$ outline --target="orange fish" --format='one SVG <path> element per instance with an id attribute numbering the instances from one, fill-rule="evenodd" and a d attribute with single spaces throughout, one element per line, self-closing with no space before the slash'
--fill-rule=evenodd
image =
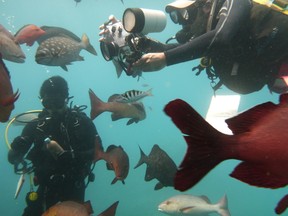
<path id="1" fill-rule="evenodd" d="M 41 215 L 44 216 L 90 216 L 93 212 L 93 210 L 90 201 L 88 201 L 82 204 L 77 202 L 71 201 L 63 201 L 52 206 L 46 211 Z"/>
<path id="2" fill-rule="evenodd" d="M 94 162 L 98 162 L 97 161 L 102 159 L 106 161 L 106 165 L 108 170 L 113 170 L 115 174 L 115 178 L 112 180 L 111 184 L 115 184 L 117 181 L 121 181 L 124 185 L 125 183 L 124 179 L 125 180 L 128 175 L 129 171 L 129 158 L 127 154 L 121 146 L 109 145 L 105 153 L 103 150 L 102 144 L 101 146 L 99 142 L 95 142 L 95 153 Z"/>
<path id="3" fill-rule="evenodd" d="M 10 74 L 2 59 L 1 53 L 0 55 L 0 122 L 6 122 L 8 121 L 12 111 L 14 108 L 14 103 L 18 98 L 20 94 L 19 95 L 18 89 L 13 95 L 13 90 L 12 85 L 10 81 Z"/>
<path id="4" fill-rule="evenodd" d="M 32 46 L 37 39 L 41 36 L 45 34 L 45 31 L 41 29 L 41 28 L 37 26 L 32 24 L 28 24 L 19 29 L 14 36 L 17 43 L 22 44 L 26 43 L 27 46 Z"/>
<path id="5" fill-rule="evenodd" d="M 285 187 L 288 183 L 288 147 L 287 143 L 288 137 L 288 94 L 281 94 L 279 104 L 268 102 L 258 105 L 232 118 L 226 120 L 227 125 L 232 131 L 234 135 L 228 135 L 220 133 L 210 125 L 186 102 L 179 99 L 170 102 L 164 109 L 167 115 L 171 117 L 176 126 L 181 130 L 188 145 L 188 150 L 176 174 L 174 182 L 175 188 L 181 191 L 187 190 L 195 185 L 209 172 L 216 166 L 224 160 L 233 159 L 242 161 L 233 171 L 230 176 L 253 186 L 268 188 L 276 188 Z M 277 207 L 276 212 L 281 213 L 288 207 L 288 197 L 284 197 Z"/>

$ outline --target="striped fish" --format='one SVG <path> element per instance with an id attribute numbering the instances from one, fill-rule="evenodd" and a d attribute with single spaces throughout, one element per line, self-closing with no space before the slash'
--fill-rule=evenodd
<path id="1" fill-rule="evenodd" d="M 125 91 L 127 92 L 124 93 L 119 95 L 119 97 L 114 101 L 121 103 L 132 103 L 140 100 L 147 96 L 152 96 L 152 88 L 146 91 L 134 90 Z"/>

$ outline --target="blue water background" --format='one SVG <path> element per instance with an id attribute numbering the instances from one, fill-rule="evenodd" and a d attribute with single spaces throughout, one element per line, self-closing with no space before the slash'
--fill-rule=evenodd
<path id="1" fill-rule="evenodd" d="M 19 89 L 21 95 L 11 116 L 30 110 L 41 109 L 41 104 L 38 98 L 40 86 L 44 79 L 54 75 L 62 75 L 69 83 L 70 95 L 74 96 L 74 104 L 88 104 L 87 115 L 90 111 L 90 103 L 87 90 L 91 88 L 104 102 L 110 95 L 132 89 L 146 90 L 153 87 L 153 97 L 148 97 L 143 100 L 147 113 L 147 118 L 137 124 L 126 126 L 126 120 L 111 122 L 110 113 L 102 113 L 94 122 L 102 139 L 105 149 L 109 144 L 121 145 L 129 155 L 130 161 L 130 171 L 124 186 L 120 181 L 114 185 L 110 185 L 115 173 L 106 170 L 106 166 L 103 161 L 97 162 L 94 172 L 96 176 L 95 182 L 90 184 L 87 189 L 86 198 L 92 202 L 94 210 L 96 216 L 114 202 L 120 200 L 116 216 L 159 216 L 164 215 L 157 211 L 158 204 L 167 198 L 181 193 L 170 187 L 154 192 L 155 180 L 145 183 L 144 178 L 146 165 L 133 169 L 140 157 L 139 145 L 147 155 L 154 144 L 157 144 L 169 154 L 178 165 L 181 161 L 186 150 L 186 144 L 180 132 L 163 111 L 164 106 L 171 100 L 178 98 L 184 99 L 194 107 L 202 116 L 206 115 L 213 93 L 209 82 L 204 73 L 197 77 L 190 69 L 197 64 L 197 60 L 168 67 L 157 73 L 145 73 L 139 81 L 123 74 L 119 79 L 111 62 L 107 62 L 102 58 L 98 41 L 99 25 L 106 21 L 110 14 L 114 14 L 117 18 L 121 18 L 124 10 L 129 7 L 138 7 L 163 10 L 170 1 L 164 0 L 124 0 L 124 5 L 118 0 L 83 0 L 76 6 L 74 0 L 0 0 L 0 23 L 13 33 L 24 25 L 29 24 L 56 26 L 67 28 L 80 37 L 85 32 L 98 53 L 96 57 L 85 51 L 81 51 L 81 55 L 86 59 L 82 62 L 76 62 L 68 66 L 69 73 L 58 67 L 50 67 L 39 65 L 33 60 L 38 44 L 31 47 L 21 46 L 27 57 L 25 64 L 19 64 L 7 61 L 5 62 L 11 73 L 11 81 L 15 90 Z M 233 216 L 267 216 L 274 215 L 274 209 L 277 203 L 286 193 L 286 189 L 271 190 L 253 187 L 229 177 L 229 174 L 240 161 L 230 160 L 222 163 L 214 169 L 198 184 L 192 189 L 185 192 L 194 195 L 207 195 L 214 204 L 225 194 L 227 193 L 230 211 Z M 7 148 L 4 138 L 4 132 L 7 125 L 2 123 L 0 127 L 0 159 L 0 183 L 0 209 L 1 215 L 12 216 L 20 216 L 25 205 L 25 196 L 29 189 L 29 179 L 27 178 L 23 189 L 17 200 L 13 199 L 16 186 L 19 176 L 14 174 L 13 168 L 7 161 Z M 239 111 L 245 110 L 257 104 L 268 101 L 278 102 L 278 94 L 270 94 L 266 87 L 260 91 L 249 95 L 241 96 Z M 150 34 L 150 36 L 163 42 L 181 28 L 175 25 L 167 18 L 167 26 L 163 32 Z M 9 141 L 21 133 L 22 126 L 12 126 L 9 131 Z M 222 95 L 234 93 L 223 87 L 216 93 Z"/>

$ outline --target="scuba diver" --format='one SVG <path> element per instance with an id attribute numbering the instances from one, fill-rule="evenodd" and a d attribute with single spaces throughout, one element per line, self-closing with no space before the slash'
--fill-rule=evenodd
<path id="1" fill-rule="evenodd" d="M 288 88 L 286 83 L 288 74 L 288 0 L 275 0 L 273 1 L 265 0 L 177 0 L 166 6 L 166 12 L 170 14 L 170 17 L 175 24 L 182 25 L 182 29 L 175 36 L 179 44 L 174 48 L 166 50 L 162 52 L 144 54 L 141 58 L 132 65 L 132 69 L 135 73 L 156 71 L 168 66 L 196 59 L 202 58 L 198 67 L 192 68 L 197 71 L 196 75 L 198 75 L 205 69 L 209 79 L 214 83 L 213 90 L 219 89 L 221 85 L 225 85 L 228 89 L 241 94 L 247 94 L 258 91 L 267 85 L 271 92 L 281 93 L 286 92 Z M 219 82 L 216 84 L 215 80 L 219 78 Z"/>
<path id="2" fill-rule="evenodd" d="M 74 106 L 72 109 L 72 102 L 68 108 L 69 95 L 67 82 L 61 76 L 54 76 L 44 81 L 40 89 L 40 96 L 42 104 L 44 107 L 37 119 L 27 123 L 24 128 L 21 135 L 15 138 L 11 144 L 11 148 L 8 154 L 8 161 L 13 164 L 16 172 L 26 169 L 26 160 L 31 160 L 34 174 L 34 185 L 38 186 L 36 194 L 33 199 L 30 199 L 29 192 L 26 197 L 27 206 L 24 210 L 23 216 L 39 216 L 48 208 L 60 201 L 72 200 L 73 201 L 84 202 L 86 186 L 93 177 L 92 173 L 96 142 L 102 146 L 101 141 L 95 126 L 90 118 L 83 112 L 83 106 Z M 88 182 L 85 181 L 88 176 Z"/>

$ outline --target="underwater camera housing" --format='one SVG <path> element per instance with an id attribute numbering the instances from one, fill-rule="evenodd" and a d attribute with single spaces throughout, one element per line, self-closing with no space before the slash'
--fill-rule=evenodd
<path id="1" fill-rule="evenodd" d="M 106 61 L 113 61 L 119 78 L 123 69 L 127 75 L 135 77 L 139 75 L 134 73 L 130 68 L 131 64 L 140 59 L 143 54 L 149 52 L 157 52 L 157 45 L 154 46 L 156 43 L 151 43 L 151 39 L 147 40 L 146 34 L 154 32 L 161 32 L 166 26 L 166 16 L 164 12 L 158 10 L 154 10 L 138 8 L 129 8 L 124 11 L 123 16 L 123 22 L 116 19 L 112 14 L 109 18 L 109 21 L 103 24 L 100 28 L 102 31 L 103 37 L 100 41 L 100 47 L 102 55 Z"/>

